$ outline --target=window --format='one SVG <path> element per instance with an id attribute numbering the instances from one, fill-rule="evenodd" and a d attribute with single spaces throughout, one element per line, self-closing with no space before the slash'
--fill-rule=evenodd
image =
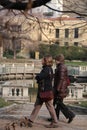
<path id="1" fill-rule="evenodd" d="M 56 29 L 56 38 L 59 38 L 59 29 Z"/>
<path id="2" fill-rule="evenodd" d="M 64 44 L 65 46 L 69 46 L 68 42 L 65 42 Z"/>
<path id="3" fill-rule="evenodd" d="M 21 30 L 21 25 L 11 25 L 10 30 L 16 32 L 20 32 Z"/>
<path id="4" fill-rule="evenodd" d="M 68 38 L 69 36 L 69 29 L 65 29 L 65 38 Z"/>
<path id="5" fill-rule="evenodd" d="M 78 30 L 79 32 L 78 28 L 75 28 L 74 31 L 74 38 L 78 38 Z"/>
<path id="6" fill-rule="evenodd" d="M 82 66 L 81 69 L 82 71 L 86 71 L 86 66 Z"/>
<path id="7" fill-rule="evenodd" d="M 57 40 L 55 43 L 55 44 L 59 45 L 60 44 Z"/>
<path id="8" fill-rule="evenodd" d="M 49 29 L 49 33 L 51 33 L 51 29 Z"/>
<path id="9" fill-rule="evenodd" d="M 78 46 L 78 42 L 74 42 L 74 46 Z"/>

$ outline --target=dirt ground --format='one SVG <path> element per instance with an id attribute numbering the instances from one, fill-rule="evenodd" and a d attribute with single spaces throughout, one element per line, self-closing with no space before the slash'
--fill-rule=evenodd
<path id="1" fill-rule="evenodd" d="M 31 127 L 23 127 L 25 126 L 21 127 L 19 125 L 20 120 L 19 120 L 13 119 L 15 120 L 9 119 L 0 119 L 0 130 L 30 130 L 28 129 L 35 130 L 41 130 L 50 129 L 45 127 L 47 125 L 49 125 L 49 123 L 46 118 L 42 117 L 38 117 L 34 124 L 33 123 L 33 127 L 29 128 Z M 62 116 L 60 119 L 58 125 L 59 123 L 59 127 L 57 128 L 50 128 L 52 129 L 51 130 L 55 129 L 58 130 L 87 130 L 87 115 L 76 115 L 76 116 L 73 121 L 69 124 L 68 124 L 66 119 Z M 10 125 L 14 122 L 17 122 L 17 124 L 15 124 L 15 128 L 14 128 Z M 10 129 L 7 129 L 8 125 Z"/>

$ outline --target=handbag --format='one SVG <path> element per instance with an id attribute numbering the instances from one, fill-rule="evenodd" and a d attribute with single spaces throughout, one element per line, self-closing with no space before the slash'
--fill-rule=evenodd
<path id="1" fill-rule="evenodd" d="M 51 90 L 47 91 L 41 91 L 40 93 L 40 97 L 42 101 L 48 101 L 53 99 L 54 97 L 53 91 Z"/>

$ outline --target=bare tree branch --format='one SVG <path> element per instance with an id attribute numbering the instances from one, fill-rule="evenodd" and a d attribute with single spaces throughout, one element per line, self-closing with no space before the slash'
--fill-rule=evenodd
<path id="1" fill-rule="evenodd" d="M 76 14 L 80 16 L 87 16 L 87 14 L 82 14 L 73 10 L 62 11 L 57 9 L 55 9 L 47 5 L 45 5 L 45 6 L 54 11 L 65 13 L 72 13 Z"/>

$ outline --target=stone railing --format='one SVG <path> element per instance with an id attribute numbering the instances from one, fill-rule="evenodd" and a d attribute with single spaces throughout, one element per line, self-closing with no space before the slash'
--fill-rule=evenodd
<path id="1" fill-rule="evenodd" d="M 71 100 L 69 99 L 74 100 L 79 100 L 83 99 L 84 86 L 82 84 L 76 83 L 72 83 L 69 87 L 69 94 L 66 98 L 68 101 L 68 99 Z M 87 88 L 87 84 L 85 84 L 86 86 Z"/>

